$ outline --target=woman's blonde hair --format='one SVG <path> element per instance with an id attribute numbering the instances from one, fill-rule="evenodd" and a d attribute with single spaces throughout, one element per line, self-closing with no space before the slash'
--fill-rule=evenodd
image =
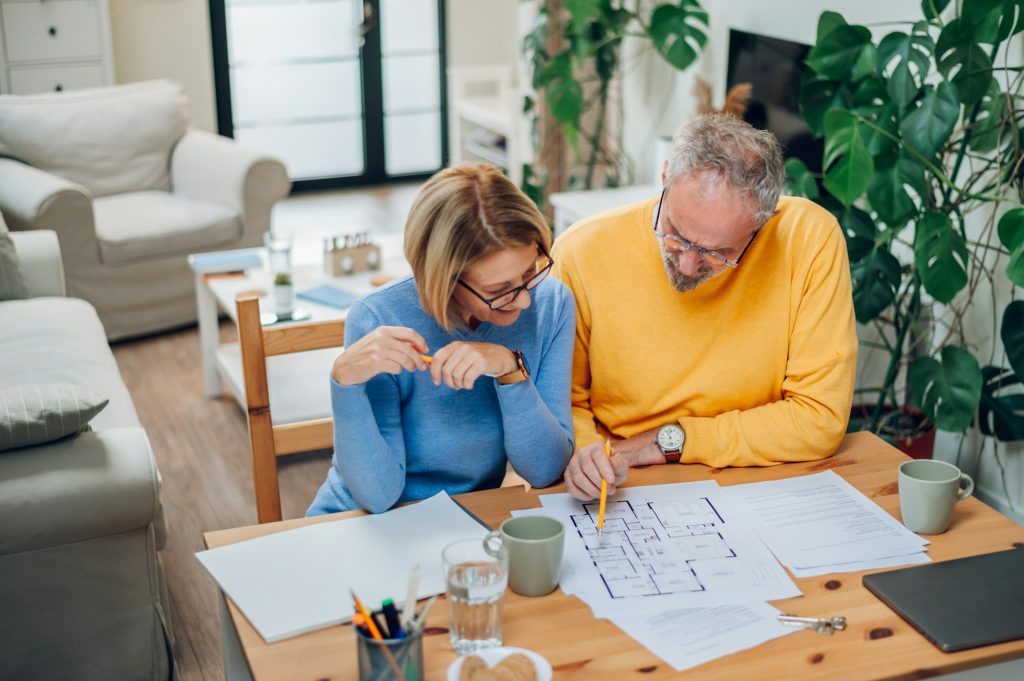
<path id="1" fill-rule="evenodd" d="M 459 278 L 479 260 L 505 248 L 537 244 L 549 253 L 551 236 L 546 220 L 531 200 L 510 180 L 495 168 L 482 164 L 464 164 L 440 171 L 427 181 L 417 196 L 410 210 L 405 229 L 404 253 L 412 269 L 422 307 L 448 331 L 462 321 L 453 309 L 453 293 Z"/>

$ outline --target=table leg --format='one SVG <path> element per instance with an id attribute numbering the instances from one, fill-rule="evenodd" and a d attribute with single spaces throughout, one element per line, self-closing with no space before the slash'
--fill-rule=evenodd
<path id="1" fill-rule="evenodd" d="M 211 398 L 218 398 L 222 396 L 222 389 L 216 363 L 216 351 L 219 343 L 218 310 L 216 299 L 205 281 L 202 273 L 197 273 L 195 285 L 197 306 L 197 312 L 204 386 L 207 396 Z"/>

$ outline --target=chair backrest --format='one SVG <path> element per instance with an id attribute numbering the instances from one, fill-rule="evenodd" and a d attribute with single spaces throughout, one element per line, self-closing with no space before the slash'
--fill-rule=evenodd
<path id="1" fill-rule="evenodd" d="M 270 406 L 266 359 L 272 356 L 343 346 L 344 320 L 306 322 L 263 328 L 260 321 L 258 298 L 252 294 L 240 294 L 236 302 L 248 425 L 252 456 L 253 474 L 258 520 L 259 524 L 282 520 L 277 462 L 278 457 L 296 453 L 333 447 L 333 423 L 330 417 L 274 426 Z"/>
<path id="2" fill-rule="evenodd" d="M 31 95 L 0 95 L 0 155 L 13 158 L 86 187 L 95 197 L 145 190 L 170 190 L 170 161 L 172 150 L 186 132 L 191 118 L 187 98 L 181 85 L 166 79 L 110 87 Z"/>

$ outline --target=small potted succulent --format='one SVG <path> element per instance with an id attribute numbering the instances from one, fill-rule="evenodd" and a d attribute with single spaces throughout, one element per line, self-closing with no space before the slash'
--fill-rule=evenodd
<path id="1" fill-rule="evenodd" d="M 293 311 L 293 290 L 292 279 L 290 273 L 284 272 L 278 272 L 274 278 L 274 302 L 275 314 L 280 318 L 287 318 L 291 316 Z"/>

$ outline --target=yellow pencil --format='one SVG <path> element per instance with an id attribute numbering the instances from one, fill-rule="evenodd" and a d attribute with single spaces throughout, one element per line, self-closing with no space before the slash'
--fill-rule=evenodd
<path id="1" fill-rule="evenodd" d="M 423 355 L 421 354 L 420 356 L 423 361 L 428 364 L 432 364 L 433 360 L 433 357 L 427 355 Z"/>
<path id="2" fill-rule="evenodd" d="M 599 507 L 598 530 L 599 539 L 603 537 L 603 528 L 606 508 L 608 484 L 607 480 L 602 479 L 601 493 Z M 605 448 L 606 457 L 610 460 L 611 452 L 610 439 L 606 439 Z"/>

